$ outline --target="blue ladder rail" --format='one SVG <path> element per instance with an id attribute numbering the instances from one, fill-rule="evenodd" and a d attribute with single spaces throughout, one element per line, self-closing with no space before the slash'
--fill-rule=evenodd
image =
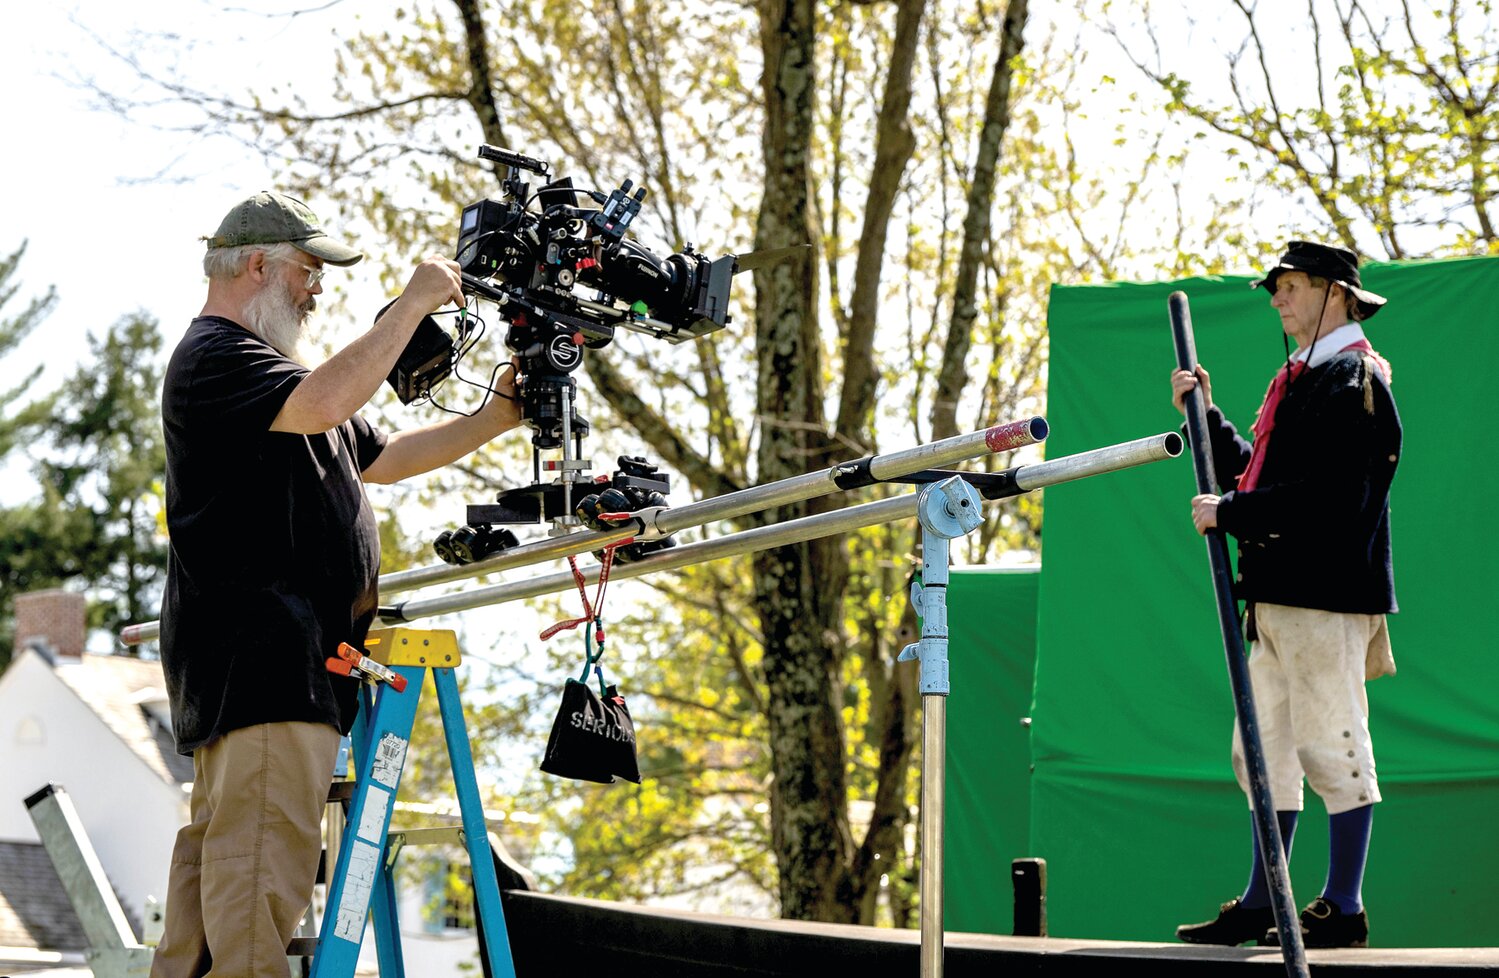
<path id="1" fill-rule="evenodd" d="M 367 920 L 373 918 L 381 978 L 404 978 L 393 873 L 398 851 L 389 845 L 390 824 L 426 673 L 433 678 L 461 816 L 463 841 L 470 860 L 474 897 L 482 935 L 481 953 L 493 978 L 514 978 L 515 970 L 455 671 L 461 659 L 453 631 L 386 627 L 372 630 L 366 642 L 369 656 L 406 679 L 404 692 L 385 682 L 362 688 L 358 715 L 352 735 L 357 777 L 333 874 L 329 880 L 326 906 L 311 969 L 311 978 L 353 978 Z"/>

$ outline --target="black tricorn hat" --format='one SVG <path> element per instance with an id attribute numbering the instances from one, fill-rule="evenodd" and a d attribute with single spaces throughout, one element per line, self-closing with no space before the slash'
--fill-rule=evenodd
<path id="1" fill-rule="evenodd" d="M 1367 320 L 1386 304 L 1387 299 L 1362 288 L 1358 268 L 1358 258 L 1351 250 L 1305 241 L 1291 241 L 1275 266 L 1265 273 L 1263 278 L 1250 284 L 1252 288 L 1264 287 L 1273 294 L 1278 276 L 1285 271 L 1299 271 L 1327 279 L 1344 287 L 1354 296 L 1358 303 L 1362 319 Z"/>

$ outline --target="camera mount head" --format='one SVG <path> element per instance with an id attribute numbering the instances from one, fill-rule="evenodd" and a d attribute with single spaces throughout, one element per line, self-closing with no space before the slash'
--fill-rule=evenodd
<path id="1" fill-rule="evenodd" d="M 729 323 L 728 302 L 733 275 L 742 268 L 738 255 L 711 258 L 688 247 L 662 258 L 629 235 L 648 193 L 627 179 L 609 193 L 576 188 L 569 177 L 553 178 L 548 162 L 506 149 L 483 145 L 478 157 L 501 166 L 501 197 L 482 199 L 462 208 L 456 251 L 464 294 L 493 302 L 507 325 L 505 344 L 518 363 L 516 390 L 522 420 L 532 431 L 534 484 L 502 493 L 496 505 L 470 508 L 470 525 L 481 529 L 500 523 L 552 521 L 554 534 L 576 527 L 574 487 L 587 481 L 589 462 L 582 458 L 582 443 L 591 426 L 578 412 L 575 374 L 587 351 L 606 348 L 622 328 L 677 344 L 722 329 Z M 420 327 L 389 378 L 404 404 L 427 395 L 452 372 L 473 341 L 463 318 L 456 345 L 429 317 Z M 746 255 L 743 271 L 775 258 Z M 546 181 L 534 194 L 524 177 L 530 173 Z M 540 482 L 543 469 L 557 475 L 554 483 Z M 561 458 L 542 461 L 541 452 L 561 451 Z M 576 295 L 579 285 L 594 290 L 591 297 Z"/>

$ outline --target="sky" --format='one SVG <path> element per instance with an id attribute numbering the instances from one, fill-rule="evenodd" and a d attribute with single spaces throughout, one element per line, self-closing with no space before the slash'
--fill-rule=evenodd
<path id="1" fill-rule="evenodd" d="M 200 235 L 210 234 L 234 202 L 276 182 L 266 161 L 222 139 L 208 140 L 131 123 L 99 108 L 98 99 L 79 85 L 79 76 L 94 75 L 126 97 L 138 89 L 128 70 L 90 35 L 129 51 L 134 31 L 213 39 L 209 42 L 174 46 L 174 53 L 192 74 L 211 70 L 242 79 L 329 78 L 332 60 L 329 31 L 348 22 L 347 4 L 293 18 L 228 12 L 204 0 L 155 0 L 148 4 L 63 0 L 26 6 L 0 37 L 0 91 L 4 91 L 11 148 L 0 162 L 1 184 L 11 191 L 0 215 L 0 250 L 7 254 L 24 240 L 30 243 L 18 274 L 24 297 L 55 285 L 60 299 L 54 312 L 7 365 L 17 373 L 41 362 L 47 366 L 41 384 L 54 387 L 84 350 L 88 334 L 100 334 L 121 317 L 143 309 L 158 318 L 169 350 L 204 301 Z M 258 5 L 265 10 L 292 10 L 296 1 Z M 166 181 L 152 179 L 167 170 Z"/>
<path id="2" fill-rule="evenodd" d="M 229 78 L 224 91 L 245 92 L 288 83 L 318 92 L 327 90 L 333 71 L 333 33 L 348 37 L 365 21 L 387 24 L 398 0 L 154 0 L 150 3 L 120 3 L 113 0 L 56 0 L 28 5 L 11 15 L 11 29 L 0 35 L 0 86 L 13 150 L 0 158 L 0 176 L 9 193 L 0 214 L 0 254 L 30 241 L 20 272 L 21 298 L 56 285 L 60 301 L 52 316 L 6 365 L 15 373 L 45 363 L 44 388 L 56 385 L 85 348 L 88 334 L 100 334 L 121 317 L 143 309 L 158 319 L 169 350 L 202 304 L 201 235 L 210 234 L 233 202 L 278 182 L 273 165 L 225 137 L 208 138 L 127 121 L 101 107 L 102 99 L 84 88 L 80 79 L 92 76 L 120 98 L 155 94 L 111 51 L 142 51 L 141 35 L 175 35 L 177 44 L 154 44 L 151 69 L 192 79 Z M 382 296 L 373 284 L 374 260 L 344 275 L 359 308 Z M 1129 82 L 1128 67 L 1111 45 L 1096 45 L 1091 69 Z M 1100 140 L 1112 139 L 1107 100 L 1116 93 L 1094 93 L 1082 111 L 1094 114 Z M 1029 36 L 1039 35 L 1048 10 L 1033 11 Z M 1187 38 L 1206 29 L 1176 24 Z"/>
<path id="3" fill-rule="evenodd" d="M 13 150 L 0 157 L 0 184 L 11 190 L 0 213 L 0 255 L 28 242 L 16 279 L 22 291 L 0 313 L 19 311 L 29 297 L 56 287 L 56 309 L 4 364 L 13 377 L 43 365 L 38 393 L 58 386 L 86 354 L 89 336 L 101 336 L 120 318 L 142 311 L 158 320 L 166 351 L 174 346 L 204 300 L 201 235 L 211 234 L 232 204 L 254 192 L 278 185 L 274 164 L 224 137 L 204 137 L 124 119 L 104 106 L 105 98 L 83 84 L 86 78 L 119 99 L 159 96 L 116 54 L 151 50 L 150 70 L 193 80 L 231 78 L 221 89 L 235 94 L 285 84 L 319 93 L 329 90 L 335 47 L 330 40 L 352 34 L 365 22 L 389 23 L 398 0 L 154 0 L 150 3 L 120 3 L 113 0 L 57 0 L 27 6 L 12 15 L 12 29 L 0 33 L 0 78 Z M 381 260 L 377 254 L 352 270 L 333 269 L 324 287 L 331 292 L 347 289 L 353 314 L 323 320 L 345 341 L 360 327 L 359 311 L 376 308 L 388 298 L 374 279 Z M 0 505 L 14 505 L 34 493 L 23 458 L 13 458 L 0 474 Z M 155 113 L 152 119 L 188 125 L 196 116 Z"/>
<path id="4" fill-rule="evenodd" d="M 60 294 L 57 310 L 6 365 L 17 372 L 45 363 L 44 387 L 54 386 L 85 348 L 87 334 L 100 334 L 119 318 L 142 309 L 157 317 L 169 350 L 203 302 L 200 235 L 210 234 L 233 202 L 277 183 L 273 166 L 225 138 L 203 138 L 129 122 L 100 107 L 100 99 L 83 88 L 78 79 L 92 75 L 122 97 L 150 93 L 100 41 L 120 51 L 140 50 L 138 35 L 172 34 L 184 40 L 169 48 L 184 77 L 242 79 L 225 89 L 238 92 L 285 82 L 326 90 L 333 71 L 331 32 L 352 33 L 358 17 L 383 22 L 397 0 L 156 0 L 149 3 L 120 3 L 113 0 L 52 0 L 11 13 L 11 29 L 0 34 L 0 84 L 12 149 L 0 159 L 0 177 L 10 192 L 0 214 L 0 254 L 30 241 L 19 275 L 23 293 L 9 309 L 52 284 Z M 349 283 L 358 297 L 371 280 L 368 261 Z M 310 12 L 288 17 L 302 5 Z"/>
<path id="5" fill-rule="evenodd" d="M 23 291 L 12 310 L 28 295 L 56 285 L 60 301 L 54 313 L 7 366 L 15 373 L 44 362 L 43 386 L 54 386 L 86 348 L 85 337 L 140 309 L 157 317 L 169 349 L 202 303 L 201 242 L 235 201 L 278 183 L 275 168 L 259 155 L 225 138 L 156 129 L 110 113 L 79 81 L 89 76 L 122 98 L 157 95 L 111 52 L 147 51 L 141 37 L 176 37 L 176 43 L 149 45 L 150 70 L 198 81 L 223 78 L 222 91 L 244 93 L 287 84 L 316 96 L 330 89 L 336 36 L 345 38 L 367 24 L 397 25 L 392 16 L 401 0 L 154 0 L 145 4 L 112 0 L 46 0 L 15 7 L 0 38 L 0 77 L 10 149 L 0 160 L 0 175 L 8 192 L 0 214 L 0 254 L 30 240 L 19 274 Z M 1074 133 L 1082 160 L 1109 155 L 1115 118 L 1144 83 L 1113 43 L 1094 24 L 1087 35 L 1087 76 L 1115 79 L 1104 87 L 1080 78 L 1080 113 L 1089 120 Z M 1185 0 L 1155 0 L 1153 24 L 1169 64 L 1216 59 L 1240 41 L 1244 23 L 1225 1 L 1189 5 Z M 1078 26 L 1072 4 L 1032 4 L 1027 44 L 1038 45 L 1056 20 L 1065 31 Z M 378 256 L 344 275 L 356 310 L 384 297 L 374 284 Z M 1311 63 L 1301 38 L 1271 44 L 1277 70 L 1305 74 Z M 1230 172 L 1195 154 L 1192 190 L 1224 180 Z M 1140 35 L 1131 43 L 1142 56 L 1150 50 Z M 187 112 L 174 120 L 185 125 L 196 118 Z"/>
<path id="6" fill-rule="evenodd" d="M 150 70 L 191 80 L 228 79 L 220 90 L 236 93 L 289 84 L 317 95 L 330 89 L 336 36 L 346 37 L 368 23 L 391 23 L 398 0 L 155 0 L 150 3 L 121 3 L 116 0 L 56 0 L 20 7 L 0 37 L 0 92 L 4 92 L 11 151 L 0 156 L 0 185 L 10 189 L 0 213 L 0 254 L 29 242 L 17 276 L 22 292 L 2 312 L 15 312 L 27 299 L 53 285 L 59 294 L 56 309 L 4 364 L 14 377 L 43 365 L 38 392 L 57 386 L 86 354 L 89 336 L 101 336 L 120 318 L 142 311 L 157 319 L 166 349 L 171 350 L 203 303 L 202 242 L 232 205 L 257 190 L 278 186 L 274 163 L 224 137 L 205 137 L 127 120 L 103 106 L 105 98 L 83 83 L 90 78 L 108 95 L 126 99 L 157 96 L 117 54 L 150 50 Z M 376 255 L 350 270 L 334 269 L 324 285 L 331 292 L 347 290 L 354 316 L 326 316 L 324 321 L 346 342 L 360 326 L 359 311 L 383 305 L 386 296 L 374 279 L 381 259 Z M 15 505 L 35 492 L 23 458 L 13 458 L 0 473 L 0 505 Z M 459 512 L 402 514 L 402 527 L 411 532 L 452 524 Z M 1128 79 L 1127 66 L 1111 46 L 1102 45 L 1091 70 Z M 1110 118 L 1106 91 L 1084 109 L 1102 122 Z M 1054 9 L 1035 12 L 1027 35 L 1039 37 Z M 196 116 L 157 111 L 152 120 L 186 126 Z M 1100 124 L 1100 139 L 1112 138 L 1111 126 Z"/>

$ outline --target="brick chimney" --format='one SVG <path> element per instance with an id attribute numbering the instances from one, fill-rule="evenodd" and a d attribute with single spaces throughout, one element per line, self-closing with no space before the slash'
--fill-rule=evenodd
<path id="1" fill-rule="evenodd" d="M 50 651 L 54 661 L 80 661 L 84 648 L 86 628 L 85 624 L 86 602 L 83 594 L 56 589 L 19 594 L 15 599 L 15 643 L 13 654 L 17 655 L 28 647 L 43 646 Z"/>

